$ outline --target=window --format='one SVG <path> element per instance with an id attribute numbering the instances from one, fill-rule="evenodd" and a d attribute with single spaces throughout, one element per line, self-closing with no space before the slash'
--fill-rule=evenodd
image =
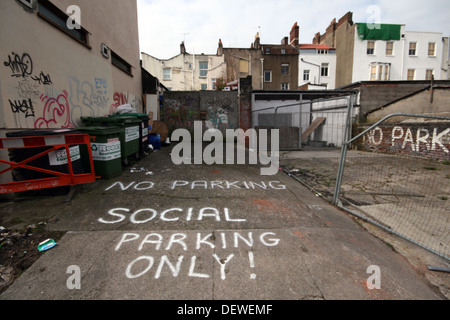
<path id="1" fill-rule="evenodd" d="M 386 43 L 386 55 L 388 56 L 392 56 L 393 54 L 393 50 L 394 42 L 390 41 L 389 41 L 387 42 Z"/>
<path id="2" fill-rule="evenodd" d="M 249 73 L 249 61 L 241 59 L 239 61 L 239 71 L 242 73 Z"/>
<path id="3" fill-rule="evenodd" d="M 370 75 L 370 81 L 375 81 L 376 79 L 377 70 L 377 66 L 371 66 Z"/>
<path id="4" fill-rule="evenodd" d="M 414 80 L 415 76 L 415 69 L 408 69 L 407 74 L 407 80 Z"/>
<path id="5" fill-rule="evenodd" d="M 321 76 L 328 77 L 329 75 L 329 64 L 327 63 L 322 63 L 321 68 Z"/>
<path id="6" fill-rule="evenodd" d="M 270 47 L 266 47 L 265 50 L 265 54 L 270 54 Z"/>
<path id="7" fill-rule="evenodd" d="M 417 43 L 415 42 L 410 42 L 409 45 L 409 56 L 416 56 L 416 47 Z"/>
<path id="8" fill-rule="evenodd" d="M 24 4 L 27 7 L 31 9 L 33 9 L 34 1 L 35 0 L 20 0 L 20 3 Z"/>
<path id="9" fill-rule="evenodd" d="M 207 84 L 201 84 L 201 89 L 202 91 L 207 90 Z"/>
<path id="10" fill-rule="evenodd" d="M 390 64 L 388 63 L 372 63 L 370 66 L 370 81 L 388 81 L 390 77 Z"/>
<path id="11" fill-rule="evenodd" d="M 47 22 L 66 34 L 90 49 L 88 41 L 88 36 L 89 32 L 82 27 L 78 28 L 68 28 L 67 23 L 69 17 L 66 13 L 62 11 L 48 0 L 39 0 L 38 5 L 38 16 Z"/>
<path id="12" fill-rule="evenodd" d="M 171 78 L 171 68 L 164 68 L 163 71 L 163 80 L 170 80 Z"/>
<path id="13" fill-rule="evenodd" d="M 427 69 L 426 72 L 426 80 L 433 80 L 434 76 L 434 70 L 432 69 Z"/>
<path id="14" fill-rule="evenodd" d="M 374 54 L 375 42 L 373 41 L 368 41 L 367 44 L 367 54 L 371 54 L 370 55 Z"/>
<path id="15" fill-rule="evenodd" d="M 200 77 L 203 78 L 207 77 L 208 71 L 208 62 L 206 61 L 200 61 L 199 64 Z"/>
<path id="16" fill-rule="evenodd" d="M 281 67 L 281 75 L 284 76 L 288 76 L 289 74 L 289 64 L 282 64 Z"/>
<path id="17" fill-rule="evenodd" d="M 316 52 L 319 54 L 328 54 L 328 50 L 326 49 L 320 49 Z"/>
<path id="18" fill-rule="evenodd" d="M 282 56 L 283 55 L 286 54 L 286 50 L 282 48 L 281 51 Z"/>
<path id="19" fill-rule="evenodd" d="M 118 55 L 115 52 L 111 51 L 111 63 L 126 73 L 132 76 L 132 66 L 122 58 Z"/>
<path id="20" fill-rule="evenodd" d="M 281 90 L 289 90 L 289 83 L 281 83 Z"/>
<path id="21" fill-rule="evenodd" d="M 272 71 L 270 70 L 265 70 L 264 73 L 264 82 L 272 82 Z"/>
<path id="22" fill-rule="evenodd" d="M 310 70 L 304 70 L 303 76 L 303 80 L 305 81 L 309 81 L 310 77 Z"/>
<path id="23" fill-rule="evenodd" d="M 390 77 L 390 67 L 391 66 L 387 65 L 385 67 L 385 79 L 383 80 L 389 81 Z"/>
<path id="24" fill-rule="evenodd" d="M 429 44 L 428 42 L 428 56 L 435 56 L 435 52 L 436 44 L 434 42 L 430 42 Z"/>
<path id="25" fill-rule="evenodd" d="M 383 67 L 384 66 L 380 65 L 378 67 L 378 78 L 377 80 L 379 81 L 383 80 Z"/>

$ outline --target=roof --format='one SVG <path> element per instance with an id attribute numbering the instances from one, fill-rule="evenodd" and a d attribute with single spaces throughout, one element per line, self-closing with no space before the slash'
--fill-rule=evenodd
<path id="1" fill-rule="evenodd" d="M 299 44 L 299 49 L 334 49 L 334 48 L 327 46 L 329 45 L 321 44 Z"/>
<path id="2" fill-rule="evenodd" d="M 293 54 L 298 55 L 298 50 L 294 47 L 290 45 L 284 44 L 262 44 L 261 47 L 263 51 L 264 54 L 266 54 L 266 49 L 269 48 L 271 54 L 281 54 L 281 50 L 283 49 L 285 50 L 285 54 Z"/>

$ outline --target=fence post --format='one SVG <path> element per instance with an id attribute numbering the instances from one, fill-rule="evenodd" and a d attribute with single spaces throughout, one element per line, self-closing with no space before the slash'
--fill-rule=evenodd
<path id="1" fill-rule="evenodd" d="M 301 116 L 303 101 L 303 94 L 300 94 L 299 112 L 299 145 L 299 150 L 303 149 L 302 148 L 302 138 L 301 140 L 302 134 L 302 128 L 301 124 L 302 116 Z"/>
<path id="2" fill-rule="evenodd" d="M 346 122 L 346 126 L 345 130 L 342 144 L 340 160 L 337 174 L 333 200 L 333 204 L 339 205 L 339 195 L 341 186 L 341 182 L 345 164 L 348 147 L 348 141 L 351 134 L 349 131 L 351 122 L 351 116 L 353 112 L 353 95 L 346 99 L 348 99 L 347 117 Z"/>

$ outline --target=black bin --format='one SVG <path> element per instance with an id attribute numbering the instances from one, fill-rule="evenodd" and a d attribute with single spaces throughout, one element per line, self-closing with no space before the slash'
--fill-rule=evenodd
<path id="1" fill-rule="evenodd" d="M 66 152 L 65 148 L 61 148 L 27 163 L 27 165 L 39 168 L 62 173 L 69 173 L 69 169 Z M 12 162 L 18 163 L 50 149 L 51 149 L 50 145 L 45 147 L 15 148 L 9 150 L 9 155 Z M 28 137 L 75 134 L 79 134 L 81 133 L 73 130 L 63 130 L 37 130 L 10 132 L 5 135 L 9 138 Z M 87 147 L 84 145 L 71 145 L 69 148 L 71 156 L 73 172 L 75 174 L 81 174 L 90 172 L 90 168 L 84 168 L 81 158 L 81 149 Z M 54 175 L 38 171 L 19 168 L 13 171 L 13 177 L 15 181 L 21 181 L 41 179 L 54 177 Z"/>

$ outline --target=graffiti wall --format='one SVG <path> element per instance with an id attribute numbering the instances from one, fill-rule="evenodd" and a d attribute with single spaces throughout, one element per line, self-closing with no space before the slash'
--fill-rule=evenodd
<path id="1" fill-rule="evenodd" d="M 41 67 L 44 63 L 33 58 L 33 55 L 27 52 L 20 52 L 12 51 L 2 58 L 1 68 L 3 77 L 2 82 L 5 86 L 4 99 L 4 111 L 7 128 L 15 129 L 32 128 L 40 129 L 55 128 L 75 128 L 80 125 L 80 118 L 84 116 L 94 117 L 112 114 L 117 107 L 124 104 L 130 104 L 138 111 L 141 107 L 141 98 L 123 91 L 115 93 L 111 73 L 107 68 L 99 68 L 102 64 L 92 63 L 92 67 L 89 72 L 80 72 L 76 74 L 61 74 L 61 70 L 45 70 Z M 92 62 L 100 58 L 92 57 Z"/>
<path id="2" fill-rule="evenodd" d="M 92 33 L 89 43 L 92 48 L 82 45 L 39 17 L 34 9 L 25 11 L 18 1 L 2 1 L 0 17 L 2 27 L 11 30 L 0 33 L 0 106 L 4 118 L 0 129 L 35 129 L 58 128 L 74 128 L 80 125 L 80 117 L 85 116 L 103 116 L 113 113 L 116 108 L 123 104 L 130 104 L 138 110 L 142 109 L 141 88 L 133 83 L 140 83 L 140 73 L 136 72 L 136 77 L 131 77 L 112 65 L 110 58 L 103 57 L 97 48 L 104 39 L 96 39 Z M 124 91 L 135 87 L 132 92 Z"/>
<path id="3" fill-rule="evenodd" d="M 196 92 L 171 91 L 164 93 L 164 101 L 161 119 L 168 125 L 170 131 L 180 128 L 184 128 L 189 130 L 193 130 L 194 121 L 203 121 L 203 125 L 204 130 L 211 129 L 216 129 L 221 130 L 224 134 L 226 129 L 235 129 L 239 128 L 239 102 L 237 92 L 202 91 Z"/>
<path id="4" fill-rule="evenodd" d="M 365 150 L 377 152 L 408 155 L 421 158 L 425 158 L 433 160 L 450 160 L 450 129 L 449 122 L 434 123 L 394 124 L 387 124 L 378 126 L 365 135 L 363 140 L 362 147 Z"/>

